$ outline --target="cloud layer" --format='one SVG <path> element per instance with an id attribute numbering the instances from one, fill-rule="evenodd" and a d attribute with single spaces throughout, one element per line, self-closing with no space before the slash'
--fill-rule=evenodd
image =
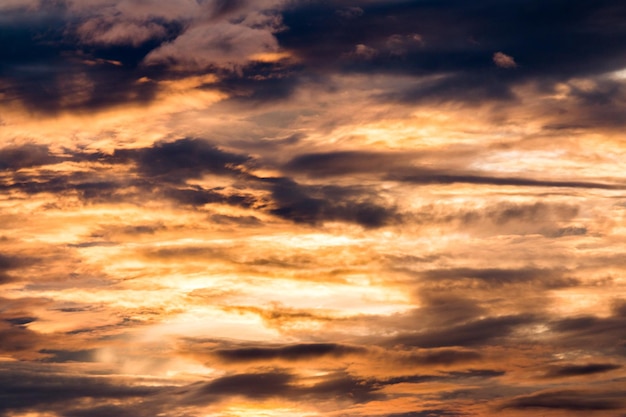
<path id="1" fill-rule="evenodd" d="M 625 193 L 623 129 L 626 104 L 626 7 L 619 1 L 357 1 L 88 0 L 34 1 L 0 3 L 0 142 L 0 417 L 167 416 L 445 417 L 458 416 L 625 416 L 624 383 L 626 376 Z"/>

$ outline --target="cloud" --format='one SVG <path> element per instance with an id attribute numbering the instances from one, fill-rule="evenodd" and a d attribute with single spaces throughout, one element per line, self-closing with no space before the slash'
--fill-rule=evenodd
<path id="1" fill-rule="evenodd" d="M 367 173 L 376 175 L 392 171 L 398 167 L 405 168 L 413 159 L 420 156 L 403 153 L 388 152 L 390 153 L 359 151 L 340 151 L 338 152 L 330 152 L 303 154 L 295 157 L 283 166 L 289 172 L 305 174 L 312 177 L 320 178 L 356 174 Z"/>
<path id="2" fill-rule="evenodd" d="M 552 289 L 579 285 L 580 281 L 574 278 L 567 277 L 567 270 L 553 269 L 552 270 L 528 267 L 530 268 L 510 269 L 511 270 L 493 268 L 487 269 L 477 269 L 463 268 L 436 270 L 427 271 L 420 275 L 425 279 L 435 282 L 441 282 L 445 280 L 449 280 L 457 283 L 463 280 L 474 280 L 482 282 L 491 287 L 495 286 L 521 284 L 525 285 L 532 283 L 537 286 Z"/>
<path id="3" fill-rule="evenodd" d="M 446 410 L 442 409 L 426 409 L 426 410 L 401 413 L 388 414 L 386 417 L 460 417 L 466 414 Z"/>
<path id="4" fill-rule="evenodd" d="M 452 348 L 438 348 L 436 349 L 422 349 L 415 351 L 402 352 L 399 356 L 399 359 L 402 363 L 436 367 L 443 365 L 452 365 L 478 361 L 484 357 L 478 351 Z"/>
<path id="5" fill-rule="evenodd" d="M 109 46 L 116 45 L 129 45 L 134 47 L 138 47 L 148 41 L 154 39 L 166 39 L 169 31 L 165 25 L 154 22 L 120 22 L 114 17 L 104 17 L 100 16 L 89 20 L 81 24 L 76 30 L 77 35 L 80 37 L 82 42 L 86 44 Z"/>
<path id="6" fill-rule="evenodd" d="M 607 363 L 587 363 L 589 364 L 575 365 L 569 365 L 555 366 L 551 367 L 545 375 L 548 378 L 557 378 L 581 376 L 585 376 L 604 373 L 619 369 L 623 366 L 617 364 Z"/>
<path id="7" fill-rule="evenodd" d="M 615 410 L 624 408 L 624 402 L 619 393 L 570 390 L 554 390 L 550 391 L 539 392 L 528 395 L 521 396 L 505 402 L 502 408 L 510 408 L 523 410 L 536 408 L 543 409 L 558 409 L 574 411 L 586 411 Z"/>
<path id="8" fill-rule="evenodd" d="M 311 360 L 316 358 L 328 356 L 333 357 L 341 357 L 347 355 L 363 353 L 367 350 L 359 347 L 342 345 L 333 343 L 316 343 L 312 344 L 300 344 L 277 347 L 255 347 L 228 349 L 218 349 L 213 352 L 219 358 L 227 362 L 247 362 L 264 361 L 277 359 L 289 361 Z"/>
<path id="9" fill-rule="evenodd" d="M 599 317 L 592 315 L 583 315 L 572 317 L 566 317 L 555 320 L 550 323 L 551 329 L 557 333 L 559 338 L 559 344 L 574 346 L 584 346 L 586 350 L 592 351 L 597 350 L 609 350 L 622 353 L 626 351 L 626 341 L 622 335 L 626 327 L 626 314 L 624 314 L 622 304 L 617 303 L 613 307 L 612 314 L 606 317 Z"/>
<path id="10" fill-rule="evenodd" d="M 622 414 L 626 319 L 624 299 L 624 192 L 622 135 L 626 105 L 624 3 L 616 0 L 484 1 L 329 0 L 321 2 L 269 0 L 73 0 L 0 4 L 0 82 L 0 310 L 0 416 L 30 415 L 87 416 L 177 416 L 263 414 L 416 417 L 540 413 Z"/>
<path id="11" fill-rule="evenodd" d="M 233 69 L 243 66 L 255 60 L 255 57 L 265 53 L 273 53 L 278 51 L 278 44 L 272 33 L 266 29 L 258 29 L 239 24 L 223 23 L 208 23 L 191 28 L 171 42 L 167 43 L 152 51 L 145 58 L 145 64 L 164 64 L 191 70 L 207 69 L 211 67 Z"/>
<path id="12" fill-rule="evenodd" d="M 517 64 L 513 58 L 514 57 L 512 57 L 501 52 L 496 52 L 493 56 L 493 61 L 496 65 L 497 66 L 501 68 L 516 68 Z"/>
<path id="13" fill-rule="evenodd" d="M 425 170 L 418 170 L 414 175 L 400 176 L 392 175 L 388 178 L 390 179 L 417 184 L 455 184 L 459 183 L 464 184 L 509 186 L 528 187 L 545 187 L 568 188 L 581 188 L 615 190 L 623 189 L 626 185 L 586 181 L 572 181 L 560 180 L 538 179 L 519 177 L 501 177 L 471 174 L 441 173 Z"/>
<path id="14" fill-rule="evenodd" d="M 241 374 L 221 377 L 206 384 L 202 387 L 201 392 L 210 395 L 243 395 L 252 398 L 265 398 L 279 396 L 288 396 L 293 389 L 291 383 L 295 378 L 290 374 L 278 371 L 276 372 Z"/>
<path id="15" fill-rule="evenodd" d="M 343 176 L 351 174 L 363 174 L 384 179 L 421 185 L 440 184 L 466 184 L 512 186 L 527 187 L 553 187 L 619 189 L 626 187 L 626 185 L 618 183 L 613 184 L 593 181 L 575 181 L 519 177 L 511 176 L 497 176 L 456 167 L 446 168 L 446 151 L 440 153 L 442 168 L 432 168 L 425 164 L 421 166 L 416 164 L 421 160 L 432 156 L 425 152 L 412 154 L 389 152 L 344 151 L 316 153 L 299 155 L 284 165 L 284 169 L 289 172 L 318 177 L 324 177 Z"/>
<path id="16" fill-rule="evenodd" d="M 333 399 L 340 399 L 347 403 L 354 402 L 358 403 L 365 402 L 381 397 L 374 392 L 378 389 L 373 382 L 357 379 L 343 372 L 332 373 L 319 378 L 313 379 L 313 385 L 303 386 L 299 384 L 305 380 L 290 373 L 278 370 L 268 372 L 256 373 L 243 373 L 224 376 L 202 385 L 184 399 L 184 402 L 192 404 L 209 404 L 224 398 L 236 396 L 259 400 L 273 398 L 281 398 L 293 401 L 308 399 L 315 399 L 326 402 Z"/>
<path id="17" fill-rule="evenodd" d="M 27 144 L 20 146 L 11 146 L 0 149 L 0 170 L 18 170 L 22 168 L 27 168 L 45 165 L 58 163 L 66 159 L 64 158 L 55 156 L 51 154 L 47 146 L 32 144 Z"/>
<path id="18" fill-rule="evenodd" d="M 15 276 L 14 273 L 17 270 L 28 267 L 39 262 L 39 260 L 35 257 L 15 255 L 5 254 L 0 253 L 0 285 L 5 283 L 20 280 L 19 276 Z"/>
<path id="19" fill-rule="evenodd" d="M 408 346 L 413 346 L 427 348 L 453 346 L 467 347 L 472 346 L 480 346 L 511 335 L 517 327 L 526 325 L 535 322 L 536 318 L 530 316 L 519 315 L 513 316 L 492 317 L 469 321 L 463 324 L 452 326 L 448 328 L 427 330 L 422 332 L 404 334 L 394 338 L 392 343 Z"/>
<path id="20" fill-rule="evenodd" d="M 166 387 L 133 386 L 106 378 L 75 376 L 45 372 L 34 372 L 27 370 L 5 370 L 0 376 L 0 398 L 4 398 L 0 405 L 0 414 L 7 415 L 19 410 L 29 410 L 44 411 L 59 410 L 59 411 L 80 409 L 78 403 L 82 400 L 90 400 L 96 403 L 114 400 L 124 402 L 130 398 L 139 399 L 146 398 L 162 392 Z"/>
<path id="21" fill-rule="evenodd" d="M 358 224 L 370 228 L 380 227 L 397 221 L 400 217 L 395 208 L 387 206 L 372 192 L 355 187 L 321 186 L 309 186 L 301 185 L 287 178 L 264 179 L 269 186 L 275 206 L 270 212 L 275 215 L 299 223 L 304 223 L 313 225 L 331 221 L 345 221 Z"/>
<path id="22" fill-rule="evenodd" d="M 157 143 L 150 147 L 141 149 L 119 150 L 115 151 L 112 158 L 114 162 L 130 161 L 135 162 L 140 173 L 145 176 L 159 179 L 163 181 L 176 183 L 195 178 L 199 178 L 206 174 L 225 175 L 236 175 L 241 174 L 241 165 L 249 161 L 249 156 L 227 152 L 219 149 L 205 140 L 193 138 L 185 138 L 170 142 L 163 142 Z"/>

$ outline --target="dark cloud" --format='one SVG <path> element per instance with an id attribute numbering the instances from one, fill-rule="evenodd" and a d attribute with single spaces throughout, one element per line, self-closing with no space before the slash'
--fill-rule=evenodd
<path id="1" fill-rule="evenodd" d="M 283 166 L 286 171 L 318 178 L 323 177 L 343 176 L 353 174 L 365 174 L 387 180 L 403 182 L 419 185 L 469 184 L 532 187 L 589 188 L 608 189 L 625 189 L 626 185 L 591 181 L 567 181 L 518 177 L 493 176 L 487 173 L 466 172 L 461 168 L 450 169 L 442 167 L 446 165 L 445 158 L 450 157 L 445 152 L 439 155 L 441 168 L 435 169 L 415 166 L 415 162 L 425 157 L 432 156 L 426 153 L 421 154 L 382 152 L 348 151 L 303 154 L 294 158 Z"/>
<path id="2" fill-rule="evenodd" d="M 76 350 L 61 350 L 47 349 L 43 349 L 39 351 L 39 352 L 48 356 L 41 361 L 51 363 L 82 362 L 93 362 L 97 351 L 96 349 Z"/>
<path id="3" fill-rule="evenodd" d="M 44 343 L 46 339 L 46 337 L 29 329 L 25 326 L 17 325 L 8 320 L 7 322 L 3 323 L 0 322 L 0 340 L 2 340 L 2 344 L 0 344 L 0 352 L 21 358 L 35 356 L 32 352 L 37 350 L 38 346 Z"/>
<path id="4" fill-rule="evenodd" d="M 432 329 L 421 332 L 404 334 L 392 339 L 392 343 L 408 346 L 413 346 L 426 348 L 452 346 L 478 346 L 487 344 L 495 340 L 504 338 L 511 335 L 516 328 L 535 322 L 537 318 L 527 315 L 511 315 L 473 320 L 466 323 L 442 329 Z"/>
<path id="5" fill-rule="evenodd" d="M 264 361 L 276 359 L 290 361 L 309 360 L 326 356 L 335 357 L 341 357 L 347 355 L 367 352 L 364 348 L 333 343 L 314 343 L 312 344 L 300 344 L 277 347 L 254 347 L 231 349 L 219 349 L 212 352 L 219 358 L 227 362 L 243 362 Z"/>
<path id="6" fill-rule="evenodd" d="M 425 365 L 438 366 L 443 365 L 447 366 L 459 363 L 463 363 L 477 361 L 483 358 L 482 354 L 476 351 L 446 348 L 440 349 L 431 349 L 415 352 L 411 352 L 405 356 L 401 356 L 403 362 L 411 364 Z"/>
<path id="7" fill-rule="evenodd" d="M 297 223 L 318 224 L 328 221 L 344 221 L 358 224 L 365 227 L 379 227 L 396 222 L 402 217 L 395 208 L 384 204 L 374 192 L 360 187 L 350 188 L 351 187 L 302 185 L 288 178 L 264 179 L 264 181 L 271 189 L 273 202 L 276 207 L 272 209 L 271 213 L 280 217 L 291 220 Z"/>
<path id="8" fill-rule="evenodd" d="M 536 408 L 543 409 L 557 409 L 575 411 L 616 410 L 621 409 L 626 405 L 623 399 L 623 393 L 619 392 L 614 393 L 606 392 L 581 391 L 573 390 L 556 390 L 554 391 L 546 391 L 518 397 L 505 402 L 502 408 L 510 408 L 523 410 Z"/>
<path id="9" fill-rule="evenodd" d="M 555 232 L 551 234 L 551 237 L 556 237 L 577 236 L 581 236 L 586 235 L 588 231 L 586 227 L 568 226 L 570 227 L 559 228 Z"/>
<path id="10" fill-rule="evenodd" d="M 35 317 L 16 317 L 14 318 L 9 318 L 3 319 L 7 322 L 14 326 L 23 326 L 27 324 L 31 323 L 37 320 L 37 318 Z"/>
<path id="11" fill-rule="evenodd" d="M 384 417 L 458 417 L 465 416 L 466 414 L 448 410 L 440 409 L 425 409 L 427 410 L 409 412 L 405 413 L 399 413 L 389 414 Z"/>
<path id="12" fill-rule="evenodd" d="M 168 387 L 133 386 L 105 378 L 68 376 L 63 374 L 53 374 L 45 372 L 40 367 L 38 371 L 3 370 L 0 375 L 0 415 L 11 415 L 11 411 L 24 410 L 36 410 L 67 409 L 78 408 L 77 404 L 80 400 L 87 399 L 98 401 L 117 399 L 122 400 L 130 398 L 144 398 L 161 392 Z"/>
<path id="13" fill-rule="evenodd" d="M 564 365 L 551 367 L 545 375 L 545 377 L 551 378 L 555 378 L 579 376 L 584 376 L 609 372 L 621 368 L 621 365 L 609 363 L 589 363 L 582 365 Z"/>
<path id="14" fill-rule="evenodd" d="M 4 153 L 7 162 L 4 169 L 13 171 L 13 180 L 0 185 L 7 190 L 17 190 L 27 194 L 50 193 L 59 194 L 75 192 L 84 200 L 93 203 L 104 202 L 138 201 L 147 198 L 172 200 L 185 205 L 197 207 L 207 204 L 217 203 L 245 207 L 250 207 L 256 202 L 252 195 L 228 192 L 220 187 L 206 189 L 197 185 L 185 185 L 186 180 L 202 177 L 206 174 L 236 176 L 242 175 L 242 164 L 250 160 L 248 156 L 222 151 L 206 141 L 198 139 L 181 139 L 173 142 L 158 143 L 150 147 L 128 150 L 119 150 L 110 155 L 99 153 L 90 154 L 78 152 L 65 158 L 52 156 L 47 147 L 36 147 L 6 148 L 0 154 L 0 164 Z M 103 168 L 111 169 L 117 165 L 135 166 L 137 176 L 126 173 L 116 175 L 117 179 L 101 169 L 64 174 L 44 170 L 37 173 L 27 174 L 18 172 L 20 168 L 59 163 L 65 161 L 98 163 Z"/>
<path id="15" fill-rule="evenodd" d="M 117 150 L 113 155 L 113 160 L 131 161 L 137 164 L 137 168 L 140 174 L 167 182 L 181 182 L 188 179 L 197 178 L 207 174 L 224 175 L 236 175 L 241 173 L 241 165 L 249 161 L 250 157 L 225 151 L 218 148 L 203 139 L 186 138 L 170 142 L 161 142 L 147 148 L 128 150 Z"/>
<path id="16" fill-rule="evenodd" d="M 151 78 L 159 75 L 139 65 L 147 53 L 164 42 L 177 36 L 183 30 L 180 22 L 151 18 L 145 21 L 117 22 L 103 16 L 91 18 L 77 15 L 63 2 L 41 2 L 35 10 L 9 10 L 0 23 L 0 38 L 7 47 L 0 50 L 0 78 L 4 102 L 18 101 L 24 103 L 30 111 L 52 114 L 65 110 L 77 112 L 88 112 L 131 102 L 144 103 L 154 99 L 158 86 L 154 83 L 141 83 L 136 81 L 144 77 Z M 155 36 L 142 36 L 151 31 Z M 127 46 L 123 41 L 128 39 Z M 80 37 L 81 30 L 84 36 Z"/>
<path id="17" fill-rule="evenodd" d="M 298 87 L 306 83 L 315 81 L 305 74 L 301 74 L 297 67 L 293 67 L 281 62 L 273 63 L 264 63 L 256 62 L 248 65 L 236 72 L 218 72 L 220 78 L 213 87 L 227 94 L 230 102 L 234 102 L 241 106 L 249 105 L 256 106 L 271 102 L 279 102 L 288 99 Z"/>
<path id="18" fill-rule="evenodd" d="M 123 406 L 115 405 L 102 405 L 100 406 L 68 410 L 63 413 L 63 417 L 109 417 L 113 416 L 120 417 L 127 417 L 150 416 L 155 412 L 159 412 L 156 410 L 146 409 L 145 405 L 136 406 L 128 405 Z"/>
<path id="19" fill-rule="evenodd" d="M 399 376 L 378 381 L 378 384 L 383 385 L 390 385 L 406 383 L 417 384 L 439 382 L 459 383 L 463 380 L 482 380 L 494 378 L 502 376 L 506 374 L 506 371 L 486 370 L 469 370 L 465 371 L 448 372 L 436 375 L 411 375 Z"/>
<path id="20" fill-rule="evenodd" d="M 202 392 L 211 395 L 241 395 L 252 398 L 264 398 L 280 396 L 289 396 L 289 392 L 293 392 L 294 388 L 291 384 L 295 379 L 291 374 L 280 372 L 268 372 L 266 373 L 240 374 L 222 377 L 215 380 L 207 384 L 202 388 Z"/>
<path id="21" fill-rule="evenodd" d="M 459 325 L 461 323 L 477 319 L 487 314 L 486 308 L 482 306 L 479 300 L 473 299 L 465 294 L 460 295 L 450 291 L 450 282 L 445 282 L 443 291 L 437 288 L 431 289 L 424 287 L 418 291 L 418 296 L 421 305 L 409 313 L 407 323 L 408 328 L 414 329 L 415 323 L 421 323 L 423 327 L 442 328 Z"/>
<path id="22" fill-rule="evenodd" d="M 369 381 L 355 378 L 343 372 L 337 372 L 326 376 L 321 380 L 309 386 L 303 386 L 296 384 L 302 381 L 293 374 L 277 370 L 272 372 L 256 373 L 247 373 L 231 375 L 218 378 L 204 385 L 185 401 L 196 403 L 211 403 L 224 396 L 242 396 L 254 399 L 262 399 L 276 397 L 292 400 L 301 400 L 307 398 L 328 401 L 334 399 L 340 399 L 352 402 L 366 402 L 379 397 L 375 392 L 379 388 L 374 381 Z"/>
<path id="23" fill-rule="evenodd" d="M 34 257 L 5 254 L 0 253 L 0 284 L 18 280 L 21 278 L 15 275 L 15 271 L 24 268 L 37 264 L 40 261 Z"/>
<path id="24" fill-rule="evenodd" d="M 261 220 L 256 217 L 252 216 L 239 216 L 217 215 L 218 214 L 210 216 L 210 221 L 216 224 L 225 225 L 231 225 L 241 227 L 247 227 L 258 226 L 262 224 Z"/>
<path id="25" fill-rule="evenodd" d="M 626 8 L 617 0 L 594 2 L 557 0 L 548 2 L 524 0 L 506 4 L 492 0 L 475 3 L 448 0 L 416 2 L 407 1 L 389 2 L 378 1 L 357 3 L 361 11 L 349 19 L 344 18 L 345 3 L 340 1 L 318 3 L 304 2 L 295 3 L 283 13 L 283 22 L 289 29 L 277 35 L 281 45 L 293 51 L 310 67 L 326 71 L 378 73 L 402 73 L 414 75 L 442 74 L 446 77 L 393 93 L 405 100 L 414 101 L 423 99 L 467 101 L 471 102 L 488 99 L 511 99 L 515 97 L 510 87 L 529 80 L 551 81 L 595 74 L 623 68 L 626 62 L 622 59 L 626 32 L 615 20 L 626 15 Z M 493 54 L 503 51 L 518 63 L 514 70 L 499 68 L 492 62 Z M 368 50 L 369 54 L 359 54 L 359 44 Z M 411 39 L 415 41 L 398 44 L 398 39 Z"/>
<path id="26" fill-rule="evenodd" d="M 559 344 L 583 347 L 587 350 L 614 351 L 626 356 L 626 314 L 624 314 L 624 308 L 622 303 L 616 303 L 613 307 L 613 314 L 606 317 L 601 317 L 590 315 L 563 318 L 553 321 L 550 325 L 551 329 L 557 333 L 555 336 Z"/>
<path id="27" fill-rule="evenodd" d="M 357 378 L 344 372 L 337 372 L 330 375 L 324 380 L 308 388 L 303 388 L 303 393 L 309 396 L 327 401 L 328 399 L 343 400 L 347 400 L 358 403 L 362 403 L 384 398 L 384 395 L 376 392 L 382 387 L 377 381 Z"/>
<path id="28" fill-rule="evenodd" d="M 232 13 L 241 10 L 242 7 L 246 5 L 247 1 L 245 0 L 216 0 L 211 3 L 212 8 L 213 16 L 218 17 Z"/>
<path id="29" fill-rule="evenodd" d="M 516 284 L 524 284 L 533 283 L 534 285 L 552 289 L 575 286 L 580 285 L 580 280 L 573 278 L 567 276 L 567 271 L 562 269 L 545 269 L 529 267 L 528 268 L 512 269 L 500 269 L 496 268 L 482 269 L 460 268 L 433 270 L 427 271 L 422 274 L 422 278 L 439 282 L 442 280 L 452 280 L 456 282 L 463 280 L 475 280 L 483 283 L 489 286 L 498 286 Z"/>
<path id="30" fill-rule="evenodd" d="M 446 375 L 452 378 L 476 378 L 483 379 L 494 378 L 502 376 L 506 374 L 506 371 L 494 370 L 485 369 L 477 370 L 473 370 L 451 372 Z"/>
<path id="31" fill-rule="evenodd" d="M 62 162 L 64 158 L 54 156 L 49 151 L 48 146 L 29 144 L 15 147 L 7 147 L 0 149 L 0 170 L 8 170 L 15 171 L 24 168 L 34 167 Z"/>
<path id="32" fill-rule="evenodd" d="M 340 152 L 312 153 L 300 155 L 294 158 L 287 163 L 284 168 L 288 171 L 298 173 L 302 173 L 316 178 L 332 176 L 339 176 L 358 173 L 381 174 L 388 172 L 399 166 L 403 168 L 407 166 L 411 159 L 417 156 L 404 153 L 392 153 L 357 151 L 342 151 Z"/>
<path id="33" fill-rule="evenodd" d="M 503 177 L 483 175 L 466 174 L 440 173 L 433 171 L 419 170 L 413 174 L 405 175 L 391 175 L 387 179 L 421 185 L 440 184 L 467 184 L 508 186 L 531 187 L 579 188 L 590 189 L 623 190 L 626 185 L 587 181 L 567 181 L 543 179 L 535 179 L 519 177 Z"/>
<path id="34" fill-rule="evenodd" d="M 222 189 L 212 190 L 203 188 L 199 186 L 190 186 L 187 188 L 176 188 L 172 187 L 164 188 L 163 195 L 167 198 L 182 204 L 195 207 L 199 207 L 208 204 L 213 204 L 217 203 L 243 207 L 251 207 L 257 201 L 252 195 L 236 194 L 227 194 L 219 192 Z"/>
<path id="35" fill-rule="evenodd" d="M 32 109 L 47 112 L 69 109 L 90 111 L 128 102 L 147 102 L 156 99 L 157 83 L 138 83 L 139 78 L 166 79 L 181 76 L 168 64 L 181 59 L 194 62 L 207 59 L 206 69 L 190 68 L 191 72 L 220 72 L 219 88 L 243 100 L 262 102 L 289 97 L 297 86 L 324 73 L 399 73 L 418 77 L 436 75 L 436 79 L 380 94 L 382 99 L 397 99 L 413 102 L 423 100 L 454 100 L 474 103 L 483 100 L 514 100 L 513 87 L 533 79 L 548 91 L 556 82 L 618 70 L 626 66 L 624 58 L 626 33 L 618 22 L 626 15 L 626 8 L 617 0 L 606 0 L 595 2 L 554 0 L 549 2 L 520 0 L 511 5 L 491 0 L 478 3 L 464 3 L 456 0 L 412 2 L 358 1 L 354 3 L 336 0 L 324 2 L 287 2 L 283 8 L 274 6 L 260 12 L 267 20 L 283 21 L 282 31 L 272 23 L 240 24 L 249 2 L 215 1 L 200 7 L 209 8 L 209 25 L 202 16 L 186 16 L 187 10 L 165 13 L 135 14 L 102 6 L 85 7 L 88 12 L 80 12 L 62 2 L 43 2 L 35 12 L 24 9 L 7 10 L 8 17 L 0 22 L 0 39 L 9 39 L 0 55 L 0 78 L 10 82 L 5 96 L 22 100 Z M 294 54 L 298 60 L 273 63 L 251 62 L 247 56 L 269 47 L 266 43 L 272 44 L 270 50 L 281 48 Z M 516 68 L 498 68 L 493 61 L 494 54 L 504 53 L 517 63 Z M 603 88 L 585 100 L 610 100 L 615 90 Z M 233 60 L 240 63 L 237 71 L 215 68 Z M 249 49 L 248 45 L 263 41 L 259 51 Z M 618 112 L 604 117 L 616 124 Z M 205 53 L 186 56 L 199 48 Z M 141 65 L 148 55 L 151 65 Z"/>

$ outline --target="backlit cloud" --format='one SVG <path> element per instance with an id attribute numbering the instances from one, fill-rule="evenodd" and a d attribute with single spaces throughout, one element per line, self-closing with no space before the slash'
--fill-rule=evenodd
<path id="1" fill-rule="evenodd" d="M 195 417 L 295 416 L 322 417 L 547 416 L 617 417 L 626 414 L 623 389 L 626 366 L 626 227 L 625 128 L 626 80 L 620 76 L 626 66 L 626 8 L 620 1 L 449 1 L 428 2 L 380 1 L 66 0 L 68 1 L 0 1 L 0 148 L 0 417 L 174 416 Z"/>
<path id="2" fill-rule="evenodd" d="M 493 60 L 495 64 L 499 67 L 504 68 L 515 68 L 517 67 L 517 63 L 515 62 L 514 58 L 501 52 L 496 52 L 493 56 Z"/>

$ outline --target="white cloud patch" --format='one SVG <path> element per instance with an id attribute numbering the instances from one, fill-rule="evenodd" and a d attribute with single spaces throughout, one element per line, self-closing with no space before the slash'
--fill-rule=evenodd
<path id="1" fill-rule="evenodd" d="M 496 52 L 493 56 L 493 61 L 498 67 L 503 68 L 516 68 L 517 64 L 512 56 L 510 56 L 502 52 Z"/>

